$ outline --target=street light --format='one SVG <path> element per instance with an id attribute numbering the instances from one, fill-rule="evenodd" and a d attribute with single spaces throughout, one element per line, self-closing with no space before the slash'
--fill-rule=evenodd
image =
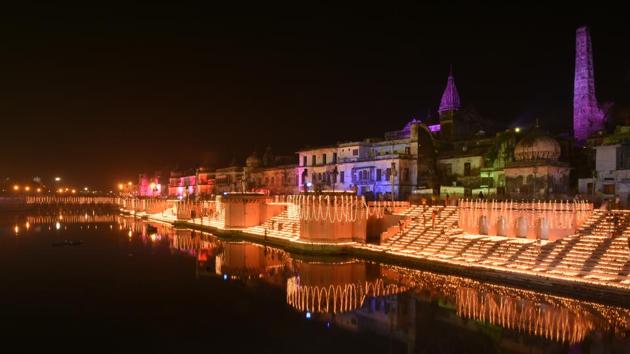
<path id="1" fill-rule="evenodd" d="M 55 177 L 54 180 L 56 182 L 60 182 L 61 180 L 61 178 L 59 177 Z"/>

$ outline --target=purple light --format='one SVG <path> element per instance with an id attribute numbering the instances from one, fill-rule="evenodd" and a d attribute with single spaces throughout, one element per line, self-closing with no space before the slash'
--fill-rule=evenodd
<path id="1" fill-rule="evenodd" d="M 584 141 L 593 133 L 603 128 L 605 115 L 600 108 L 596 98 L 591 40 L 589 31 L 587 27 L 579 27 L 576 32 L 576 49 L 575 66 L 574 89 L 573 120 L 574 138 L 579 141 Z"/>
<path id="2" fill-rule="evenodd" d="M 440 124 L 435 124 L 433 125 L 429 125 L 428 127 L 429 131 L 434 132 L 438 132 L 442 129 L 441 128 Z"/>
<path id="3" fill-rule="evenodd" d="M 441 114 L 448 111 L 455 111 L 461 109 L 460 98 L 457 89 L 455 85 L 454 78 L 452 72 L 452 66 L 451 68 L 447 82 L 447 85 L 441 99 L 440 105 L 438 111 Z"/>

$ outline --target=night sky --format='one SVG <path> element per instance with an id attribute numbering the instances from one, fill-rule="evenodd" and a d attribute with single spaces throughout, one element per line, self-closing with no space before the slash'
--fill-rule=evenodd
<path id="1" fill-rule="evenodd" d="M 450 3 L 441 6 L 383 3 L 373 7 L 359 3 L 342 7 L 333 3 L 295 2 L 291 5 L 261 2 L 256 7 L 240 1 L 230 8 L 209 1 L 202 5 L 128 1 L 119 6 L 90 3 L 64 5 L 21 3 L 21 8 L 2 8 L 0 22 L 0 114 L 2 125 L 0 176 L 16 179 L 60 175 L 70 182 L 110 189 L 121 179 L 133 178 L 140 172 L 193 166 L 202 163 L 215 167 L 227 164 L 235 156 L 240 163 L 255 149 L 260 152 L 269 144 L 277 154 L 291 154 L 299 148 L 382 135 L 386 131 L 399 129 L 413 117 L 425 119 L 428 111 L 436 112 L 451 63 L 463 105 L 473 108 L 500 128 L 530 125 L 537 116 L 545 127 L 555 132 L 571 130 L 575 29 L 582 24 L 590 25 L 594 50 L 597 94 L 600 101 L 615 101 L 619 107 L 630 104 L 630 31 L 622 9 L 597 2 L 582 11 L 546 7 L 533 9 L 487 6 Z"/>

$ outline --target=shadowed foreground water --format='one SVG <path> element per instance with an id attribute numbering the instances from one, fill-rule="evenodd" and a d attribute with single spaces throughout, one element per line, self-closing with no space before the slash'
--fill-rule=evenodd
<path id="1" fill-rule="evenodd" d="M 73 212 L 26 214 L 3 214 L 0 241 L 0 310 L 0 352 L 70 351 L 77 352 L 184 352 L 188 351 L 264 353 L 630 353 L 630 310 L 482 283 L 474 280 L 347 259 L 319 259 L 289 254 L 281 250 L 249 243 L 228 241 L 189 230 L 177 230 L 166 225 L 146 223 L 112 214 L 77 209 Z M 58 241 L 82 241 L 82 245 L 62 246 Z"/>

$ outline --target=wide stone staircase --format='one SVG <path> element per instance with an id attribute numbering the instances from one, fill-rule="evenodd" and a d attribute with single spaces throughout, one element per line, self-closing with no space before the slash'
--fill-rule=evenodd
<path id="1" fill-rule="evenodd" d="M 405 217 L 404 222 L 405 226 L 402 231 L 385 241 L 382 246 L 388 249 L 409 252 L 417 252 L 422 250 L 421 246 L 436 241 L 440 238 L 446 237 L 454 232 L 458 232 L 456 225 L 458 219 L 455 206 L 441 207 L 443 206 L 412 206 L 403 213 L 399 214 Z M 433 226 L 432 215 L 434 209 L 438 212 Z"/>
<path id="2" fill-rule="evenodd" d="M 456 207 L 436 207 L 440 212 L 434 226 L 431 220 L 432 206 L 413 206 L 399 215 L 405 216 L 406 224 L 402 231 L 391 237 L 380 246 L 385 251 L 412 255 L 420 257 L 446 260 L 533 272 L 551 274 L 571 278 L 589 279 L 626 284 L 630 284 L 630 211 L 621 210 L 609 212 L 597 209 L 578 229 L 575 234 L 555 241 L 549 241 L 481 235 L 466 235 L 457 227 L 458 215 Z"/>
<path id="3" fill-rule="evenodd" d="M 300 227 L 299 210 L 297 205 L 291 203 L 287 203 L 287 208 L 279 214 L 269 219 L 261 225 L 248 228 L 245 230 L 248 232 L 260 235 L 264 235 L 266 229 L 267 231 L 267 235 L 271 237 L 276 237 L 294 240 L 299 238 L 300 232 Z"/>

